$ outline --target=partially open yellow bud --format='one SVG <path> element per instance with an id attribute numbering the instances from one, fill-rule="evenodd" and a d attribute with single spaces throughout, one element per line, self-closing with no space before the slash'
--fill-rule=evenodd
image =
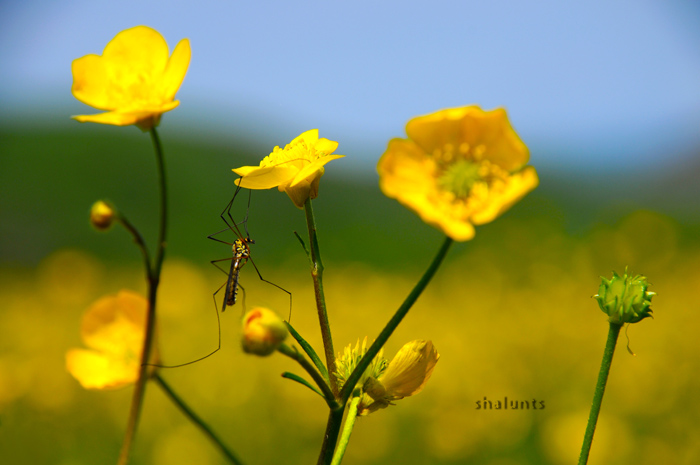
<path id="1" fill-rule="evenodd" d="M 365 415 L 392 404 L 393 401 L 419 393 L 428 381 L 439 358 L 438 354 L 431 341 L 421 340 L 415 340 L 404 345 L 392 360 L 381 376 L 376 379 L 372 377 L 367 378 L 363 386 L 363 396 L 358 408 L 360 415 Z"/>
<path id="2" fill-rule="evenodd" d="M 242 349 L 247 353 L 263 356 L 267 356 L 276 350 L 285 339 L 288 333 L 288 331 L 284 323 L 277 314 L 267 308 L 257 307 L 248 312 L 243 319 Z"/>
<path id="3" fill-rule="evenodd" d="M 91 208 L 90 219 L 91 224 L 99 231 L 104 231 L 110 228 L 113 222 L 115 216 L 115 212 L 114 208 L 105 202 L 101 200 L 94 203 Z"/>

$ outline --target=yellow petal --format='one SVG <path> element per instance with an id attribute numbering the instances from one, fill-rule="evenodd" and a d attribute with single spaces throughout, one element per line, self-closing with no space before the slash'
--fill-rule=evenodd
<path id="1" fill-rule="evenodd" d="M 167 43 L 161 34 L 152 28 L 145 26 L 137 26 L 120 32 L 107 44 L 102 55 L 108 66 L 114 74 L 113 83 L 128 83 L 146 78 L 155 77 L 160 78 L 167 65 L 169 55 L 169 51 Z M 124 89 L 129 87 L 125 84 Z"/>
<path id="2" fill-rule="evenodd" d="M 130 366 L 120 363 L 116 360 L 96 351 L 77 349 L 72 349 L 67 352 L 66 357 L 66 368 L 80 383 L 85 389 L 115 389 L 135 382 L 138 376 L 139 367 L 138 363 L 134 364 Z"/>
<path id="3" fill-rule="evenodd" d="M 115 296 L 106 296 L 95 302 L 84 314 L 81 326 L 81 333 L 83 340 L 88 347 L 112 353 L 140 353 L 142 348 L 148 303 L 144 296 L 128 291 L 121 291 Z"/>
<path id="4" fill-rule="evenodd" d="M 486 111 L 477 106 L 466 107 L 447 109 L 413 119 L 406 125 L 406 131 L 409 137 L 428 154 L 447 145 L 457 148 L 465 144 L 472 148 L 482 146 L 485 150 L 483 157 L 509 171 L 514 171 L 529 161 L 529 151 L 512 127 L 508 119 L 506 111 L 502 108 Z"/>
<path id="5" fill-rule="evenodd" d="M 461 218 L 457 218 L 446 216 L 439 218 L 436 217 L 428 219 L 423 218 L 425 222 L 434 226 L 442 230 L 449 237 L 457 241 L 467 241 L 473 239 L 475 235 L 475 229 L 473 225 Z"/>
<path id="6" fill-rule="evenodd" d="M 246 166 L 232 170 L 242 177 L 235 181 L 237 185 L 239 185 L 244 188 L 253 189 L 268 189 L 289 183 L 294 177 L 298 170 L 295 166 L 280 165 L 282 166 L 258 167 L 254 167 Z"/>
<path id="7" fill-rule="evenodd" d="M 317 159 L 307 165 L 295 175 L 290 184 L 292 187 L 302 181 L 313 177 L 315 173 L 319 171 L 324 165 L 336 159 L 343 158 L 345 155 L 329 155 Z M 309 183 L 314 179 L 308 179 Z"/>
<path id="8" fill-rule="evenodd" d="M 284 190 L 295 205 L 298 208 L 302 209 L 307 200 L 312 197 L 311 196 L 312 187 L 308 180 L 304 179 L 293 187 L 288 184 Z"/>
<path id="9" fill-rule="evenodd" d="M 389 396 L 398 399 L 419 393 L 427 382 L 439 358 L 438 354 L 431 341 L 417 340 L 408 343 L 403 346 L 392 360 L 384 373 L 379 380 Z"/>
<path id="10" fill-rule="evenodd" d="M 176 46 L 168 62 L 160 83 L 163 93 L 162 95 L 164 100 L 172 100 L 182 83 L 186 74 L 189 64 L 191 56 L 190 44 L 188 39 L 183 39 Z"/>
<path id="11" fill-rule="evenodd" d="M 473 223 L 478 225 L 487 223 L 492 221 L 509 209 L 513 205 L 521 199 L 528 193 L 537 187 L 539 180 L 536 171 L 534 167 L 528 166 L 520 172 L 510 176 L 507 184 L 504 189 L 495 196 L 491 197 L 484 205 L 485 208 L 471 215 L 471 219 Z"/>
<path id="12" fill-rule="evenodd" d="M 332 154 L 336 150 L 338 146 L 338 142 L 329 140 L 325 138 L 319 138 L 315 145 L 316 152 L 322 152 L 328 155 Z"/>
<path id="13" fill-rule="evenodd" d="M 108 92 L 109 84 L 109 76 L 105 68 L 101 57 L 97 55 L 87 55 L 73 61 L 72 66 L 73 82 L 71 91 L 75 98 L 84 103 L 101 110 L 111 110 L 116 108 L 119 103 L 112 100 L 112 95 Z"/>
<path id="14" fill-rule="evenodd" d="M 179 105 L 179 101 L 172 101 L 161 106 L 143 110 L 131 112 L 115 111 L 90 115 L 81 115 L 71 116 L 79 122 L 91 122 L 121 126 L 136 124 L 150 118 L 158 117 L 163 113 L 171 110 L 175 108 Z"/>
<path id="15" fill-rule="evenodd" d="M 481 116 L 484 112 L 477 106 L 462 107 L 446 109 L 411 119 L 406 126 L 406 132 L 409 138 L 415 142 L 425 152 L 429 154 L 447 144 L 457 145 L 461 142 L 473 143 L 472 139 L 476 134 L 474 130 L 470 131 L 464 127 L 463 120 L 471 115 Z"/>
<path id="16" fill-rule="evenodd" d="M 318 136 L 319 130 L 317 129 L 311 129 L 301 134 L 292 140 L 289 145 L 293 145 L 298 142 L 303 140 L 309 145 L 316 142 L 318 140 Z"/>

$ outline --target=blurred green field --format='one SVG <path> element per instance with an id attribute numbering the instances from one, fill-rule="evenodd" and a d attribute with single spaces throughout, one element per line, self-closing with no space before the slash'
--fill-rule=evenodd
<path id="1" fill-rule="evenodd" d="M 631 356 L 621 334 L 589 463 L 621 464 L 700 463 L 700 366 L 695 331 L 699 326 L 700 250 L 695 204 L 680 214 L 667 191 L 654 192 L 621 175 L 571 181 L 538 165 L 543 185 L 495 223 L 479 228 L 474 241 L 455 245 L 439 273 L 385 347 L 389 358 L 408 340 L 431 339 L 442 356 L 431 379 L 422 393 L 357 421 L 344 464 L 570 464 L 577 460 L 607 332 L 606 318 L 591 297 L 611 270 L 645 273 L 653 284 L 655 317 L 628 328 Z M 155 173 L 149 138 L 137 130 L 74 125 L 50 129 L 3 128 L 0 209 L 0 456 L 2 463 L 75 465 L 116 462 L 132 390 L 86 391 L 65 371 L 65 351 L 80 346 L 80 316 L 95 299 L 123 288 L 146 291 L 139 256 L 128 235 L 118 229 L 99 235 L 88 226 L 89 205 L 101 197 L 114 201 L 149 239 L 155 236 Z M 329 164 L 319 199 L 314 202 L 326 268 L 326 292 L 336 351 L 364 336 L 374 337 L 401 303 L 441 244 L 441 235 L 378 191 L 375 175 L 343 176 Z M 239 134 L 209 141 L 188 139 L 165 126 L 162 131 L 170 180 L 171 230 L 159 301 L 159 344 L 164 363 L 182 363 L 216 348 L 216 320 L 211 295 L 226 277 L 207 262 L 227 256 L 228 248 L 205 237 L 225 226 L 218 217 L 233 191 L 231 167 L 257 162 L 272 147 Z M 222 350 L 202 362 L 161 373 L 247 464 L 315 463 L 326 420 L 326 404 L 312 392 L 279 376 L 283 371 L 302 372 L 281 355 L 262 359 L 244 355 L 239 348 L 240 308 L 231 308 L 222 315 Z M 304 217 L 282 193 L 254 192 L 248 229 L 254 238 L 253 257 L 265 277 L 294 293 L 292 323 L 319 352 L 321 347 L 307 262 L 292 231 L 305 232 Z M 154 385 L 149 386 L 132 464 L 219 464 L 225 461 Z M 267 305 L 287 317 L 288 296 L 258 279 L 249 265 L 242 272 L 248 305 Z M 544 410 L 476 410 L 477 400 L 544 400 Z"/>

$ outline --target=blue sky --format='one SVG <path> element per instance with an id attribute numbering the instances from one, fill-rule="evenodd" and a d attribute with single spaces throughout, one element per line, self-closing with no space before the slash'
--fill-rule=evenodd
<path id="1" fill-rule="evenodd" d="M 407 119 L 447 107 L 478 104 L 485 108 L 505 106 L 517 131 L 532 150 L 533 163 L 545 163 L 555 167 L 613 169 L 624 165 L 655 166 L 678 154 L 690 154 L 700 143 L 700 9 L 691 2 L 638 0 L 618 1 L 416 1 L 291 2 L 275 1 L 242 2 L 121 0 L 108 2 L 84 0 L 28 1 L 0 3 L 0 117 L 17 120 L 32 116 L 67 122 L 66 115 L 93 112 L 70 95 L 70 61 L 89 53 L 99 53 L 118 31 L 144 23 L 160 31 L 172 48 L 182 37 L 190 38 L 193 54 L 188 74 L 178 96 L 181 106 L 164 118 L 163 124 L 223 135 L 236 131 L 253 132 L 272 145 L 282 145 L 306 129 L 318 127 L 323 137 L 338 140 L 351 168 L 372 169 L 391 137 L 402 136 Z"/>

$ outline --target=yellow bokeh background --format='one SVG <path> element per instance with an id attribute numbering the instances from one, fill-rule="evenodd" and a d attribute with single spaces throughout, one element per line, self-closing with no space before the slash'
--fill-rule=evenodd
<path id="1" fill-rule="evenodd" d="M 387 344 L 384 353 L 390 358 L 409 339 L 432 339 L 442 358 L 422 393 L 357 421 L 345 463 L 390 463 L 571 464 L 577 460 L 607 332 L 606 318 L 592 298 L 603 276 L 614 270 L 645 274 L 652 284 L 654 316 L 621 332 L 589 463 L 623 464 L 700 463 L 700 402 L 697 398 L 700 376 L 695 328 L 699 328 L 700 249 L 696 242 L 683 240 L 681 228 L 672 218 L 642 209 L 576 237 L 551 222 L 512 218 L 498 240 L 475 242 L 455 247 L 435 278 Z M 79 324 L 82 313 L 96 299 L 124 288 L 145 292 L 144 271 L 135 264 L 112 264 L 80 249 L 61 249 L 44 258 L 36 268 L 4 267 L 0 272 L 0 455 L 3 463 L 55 463 L 66 465 L 114 462 L 126 424 L 131 388 L 109 391 L 86 391 L 65 371 L 65 351 L 80 346 Z M 281 372 L 305 373 L 289 359 L 278 355 L 262 358 L 245 355 L 239 348 L 241 303 L 221 314 L 221 350 L 199 363 L 161 371 L 161 375 L 246 463 L 315 463 L 328 412 L 322 399 L 303 386 L 280 377 Z M 164 364 L 177 364 L 196 359 L 217 347 L 217 325 L 212 295 L 226 277 L 209 265 L 170 256 L 165 263 L 159 295 L 158 341 Z M 336 351 L 364 336 L 375 337 L 418 279 L 421 272 L 380 269 L 358 263 L 338 262 L 326 257 L 325 289 Z M 133 462 L 158 465 L 226 463 L 223 457 L 166 397 L 156 384 L 149 384 Z M 260 267 L 265 278 L 293 292 L 292 324 L 322 354 L 309 269 L 292 260 L 273 269 Z M 289 296 L 259 279 L 248 264 L 240 277 L 245 287 L 246 306 L 266 305 L 287 319 Z M 544 401 L 544 409 L 511 410 L 476 409 L 485 396 L 489 400 Z M 438 250 L 440 241 L 422 246 Z"/>

